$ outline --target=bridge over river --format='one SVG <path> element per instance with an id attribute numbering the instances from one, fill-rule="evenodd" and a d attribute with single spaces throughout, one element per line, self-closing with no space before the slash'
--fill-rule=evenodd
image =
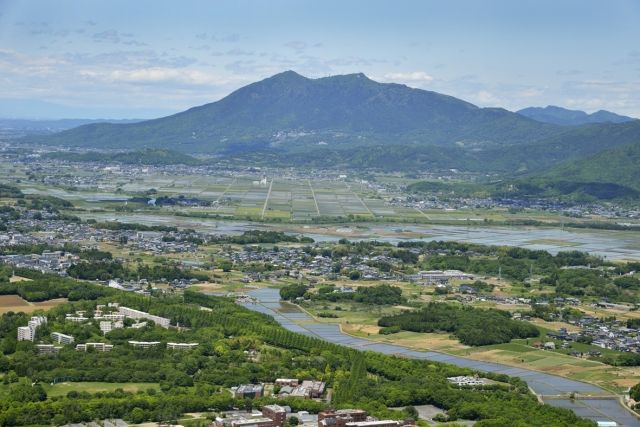
<path id="1" fill-rule="evenodd" d="M 625 408 L 617 397 L 594 385 L 553 375 L 516 367 L 494 363 L 472 360 L 467 358 L 429 351 L 419 351 L 396 345 L 376 342 L 351 336 L 342 332 L 337 325 L 314 322 L 313 318 L 301 311 L 292 313 L 290 309 L 282 309 L 278 289 L 265 288 L 250 292 L 251 297 L 255 298 L 256 303 L 242 303 L 246 308 L 273 316 L 282 326 L 291 331 L 320 338 L 331 342 L 365 351 L 374 351 L 399 356 L 447 363 L 480 371 L 493 372 L 519 377 L 526 381 L 532 390 L 550 405 L 572 409 L 577 415 L 596 421 L 615 421 L 619 426 L 640 427 L 640 420 L 629 410 Z M 584 398 L 568 399 L 571 393 L 585 396 Z M 304 324 L 298 323 L 304 320 Z"/>

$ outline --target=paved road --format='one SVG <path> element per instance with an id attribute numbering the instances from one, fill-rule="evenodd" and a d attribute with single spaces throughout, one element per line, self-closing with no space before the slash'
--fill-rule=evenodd
<path id="1" fill-rule="evenodd" d="M 412 350 L 401 346 L 375 342 L 350 336 L 341 332 L 337 325 L 317 323 L 304 312 L 288 312 L 291 310 L 281 310 L 278 289 L 258 289 L 249 293 L 259 302 L 242 304 L 247 308 L 273 316 L 282 326 L 291 331 L 317 337 L 335 343 L 362 350 L 376 351 L 387 354 L 395 354 L 418 359 L 432 360 L 483 371 L 500 373 L 521 378 L 539 395 L 548 396 L 566 395 L 572 392 L 579 394 L 595 393 L 606 394 L 607 392 L 597 386 L 552 375 L 516 367 L 480 361 L 434 352 Z M 557 399 L 549 398 L 544 401 L 554 406 L 569 408 L 575 411 L 579 416 L 597 421 L 616 421 L 619 426 L 640 427 L 640 420 L 622 406 L 619 401 L 609 398 L 599 398 L 571 401 L 567 399 Z M 305 320 L 304 326 L 295 322 Z"/>

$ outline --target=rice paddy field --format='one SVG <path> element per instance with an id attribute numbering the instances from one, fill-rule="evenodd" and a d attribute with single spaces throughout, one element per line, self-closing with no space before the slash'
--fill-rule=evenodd
<path id="1" fill-rule="evenodd" d="M 306 178 L 301 179 L 283 175 L 267 176 L 262 180 L 254 175 L 219 176 L 154 172 L 129 174 L 126 168 L 106 171 L 100 168 L 83 165 L 61 164 L 57 174 L 78 177 L 78 183 L 71 185 L 50 185 L 26 179 L 25 169 L 12 165 L 0 164 L 0 180 L 16 183 L 24 193 L 50 195 L 71 201 L 79 209 L 109 211 L 126 206 L 134 210 L 156 210 L 191 215 L 224 217 L 274 222 L 311 222 L 314 218 L 332 219 L 350 219 L 398 222 L 419 222 L 461 224 L 477 224 L 524 220 L 533 220 L 552 223 L 566 221 L 564 217 L 553 213 L 534 211 L 510 212 L 506 209 L 460 209 L 456 210 L 434 209 L 423 210 L 390 204 L 387 199 L 402 194 L 391 194 L 374 190 L 356 181 Z M 204 201 L 205 206 L 167 206 L 158 208 L 130 201 L 132 197 L 141 196 L 151 190 L 154 196 L 183 196 Z"/>
<path id="2" fill-rule="evenodd" d="M 263 177 L 258 173 L 230 173 L 215 175 L 196 175 L 188 169 L 172 171 L 134 166 L 113 170 L 87 164 L 61 164 L 58 171 L 48 170 L 60 177 L 77 177 L 72 185 L 52 184 L 26 179 L 26 167 L 0 163 L 0 181 L 17 185 L 24 193 L 55 196 L 73 202 L 74 208 L 67 213 L 86 219 L 129 222 L 182 227 L 223 234 L 238 234 L 249 229 L 267 229 L 307 235 L 318 241 L 345 238 L 353 240 L 372 239 L 396 242 L 409 239 L 450 240 L 484 244 L 504 244 L 548 251 L 554 253 L 565 250 L 581 250 L 613 260 L 640 260 L 640 231 L 626 230 L 564 229 L 561 225 L 568 219 L 558 213 L 527 209 L 517 212 L 502 208 L 420 209 L 398 205 L 391 200 L 403 195 L 400 190 L 375 190 L 356 180 L 343 179 L 313 178 L 313 172 L 303 175 L 282 171 Z M 162 196 L 191 198 L 199 201 L 193 205 L 152 206 L 141 198 Z M 510 221 L 533 220 L 554 226 L 507 226 Z M 616 221 L 604 218 L 588 217 L 570 221 Z"/>

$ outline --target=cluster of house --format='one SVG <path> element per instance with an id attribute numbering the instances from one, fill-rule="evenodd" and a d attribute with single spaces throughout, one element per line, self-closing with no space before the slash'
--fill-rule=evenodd
<path id="1" fill-rule="evenodd" d="M 0 261 L 18 268 L 26 268 L 36 270 L 45 273 L 56 273 L 62 275 L 66 275 L 66 270 L 71 266 L 79 261 L 79 257 L 73 254 L 60 251 L 44 251 L 40 254 L 13 254 L 0 256 Z"/>
<path id="2" fill-rule="evenodd" d="M 586 337 L 590 340 L 592 345 L 605 349 L 615 350 L 625 352 L 640 352 L 640 335 L 638 329 L 628 328 L 624 323 L 613 320 L 604 320 L 595 318 L 591 316 L 584 316 L 578 319 L 568 321 L 568 322 L 580 327 L 580 332 L 569 333 L 566 328 L 562 328 L 557 332 L 548 332 L 547 336 L 551 338 L 562 342 L 561 346 L 566 348 L 570 342 L 575 341 L 582 337 Z M 571 353 L 576 356 L 582 355 L 576 352 Z M 589 355 L 598 355 L 593 352 Z"/>
<path id="3" fill-rule="evenodd" d="M 389 206 L 401 207 L 421 210 L 426 209 L 433 209 L 449 211 L 483 208 L 489 209 L 496 208 L 511 208 L 540 210 L 564 214 L 570 217 L 580 217 L 594 215 L 610 218 L 640 218 L 640 210 L 634 207 L 626 207 L 617 205 L 585 204 L 580 204 L 565 202 L 561 202 L 545 199 L 495 198 L 490 197 L 486 198 L 457 196 L 449 193 L 443 194 L 433 192 L 421 197 L 414 195 L 388 197 L 386 201 Z"/>
<path id="4" fill-rule="evenodd" d="M 275 404 L 263 406 L 260 412 L 256 411 L 251 413 L 239 412 L 227 412 L 224 417 L 218 417 L 210 427 L 283 427 L 289 417 L 296 417 L 304 426 L 315 427 L 401 427 L 415 424 L 409 421 L 405 422 L 391 420 L 378 420 L 372 417 L 368 416 L 367 412 L 361 409 L 351 409 L 329 410 L 318 413 L 316 417 L 306 412 L 292 413 L 290 407 Z"/>
<path id="5" fill-rule="evenodd" d="M 226 251 L 225 256 L 235 264 L 241 264 L 257 262 L 270 264 L 279 269 L 268 273 L 273 277 L 280 277 L 285 274 L 291 277 L 301 277 L 303 271 L 310 276 L 321 276 L 332 280 L 337 278 L 336 267 L 359 271 L 363 280 L 404 280 L 404 276 L 394 272 L 386 272 L 368 265 L 383 262 L 393 265 L 401 263 L 398 259 L 384 255 L 358 255 L 346 256 L 336 259 L 329 256 L 317 255 L 311 258 L 302 248 L 294 247 L 281 247 L 276 250 L 244 251 Z M 256 277 L 247 276 L 246 281 L 256 280 Z"/>
<path id="6" fill-rule="evenodd" d="M 21 218 L 7 222 L 8 230 L 0 234 L 0 247 L 10 247 L 18 245 L 29 245 L 44 244 L 60 247 L 67 243 L 77 244 L 84 249 L 95 249 L 100 242 L 119 244 L 125 240 L 132 248 L 158 255 L 173 253 L 192 253 L 197 251 L 196 239 L 205 240 L 209 237 L 204 234 L 180 231 L 176 232 L 163 232 L 124 230 L 113 230 L 94 228 L 90 224 L 65 221 L 55 218 L 32 218 L 28 213 L 40 211 L 27 211 Z M 57 251 L 52 251 L 39 254 L 13 255 L 1 256 L 0 260 L 16 266 L 34 269 L 44 272 L 50 272 L 64 274 L 67 268 L 73 264 L 79 262 L 78 255 Z M 36 233 L 24 230 L 38 231 Z"/>

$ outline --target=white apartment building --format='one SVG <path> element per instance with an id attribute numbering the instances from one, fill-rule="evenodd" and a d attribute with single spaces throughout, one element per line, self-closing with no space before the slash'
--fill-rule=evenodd
<path id="1" fill-rule="evenodd" d="M 169 328 L 170 324 L 170 319 L 154 315 L 138 310 L 133 309 L 126 307 L 118 307 L 119 313 L 124 315 L 127 317 L 135 319 L 143 319 L 150 320 L 160 326 L 164 328 Z"/>
<path id="2" fill-rule="evenodd" d="M 87 343 L 83 344 L 77 344 L 76 346 L 76 350 L 79 351 L 84 351 L 86 352 L 89 348 L 93 348 L 97 351 L 102 352 L 108 352 L 112 350 L 114 346 L 112 344 L 100 343 Z"/>
<path id="3" fill-rule="evenodd" d="M 20 341 L 34 341 L 35 335 L 35 328 L 33 328 L 29 326 L 24 326 L 22 327 L 18 327 L 17 332 L 17 340 Z"/>
<path id="4" fill-rule="evenodd" d="M 128 341 L 128 343 L 134 347 L 139 348 L 146 348 L 144 349 L 150 348 L 156 346 L 160 344 L 160 342 L 155 341 L 151 342 L 145 341 Z"/>
<path id="5" fill-rule="evenodd" d="M 29 321 L 27 326 L 18 327 L 17 332 L 17 340 L 20 341 L 28 340 L 29 341 L 34 341 L 36 329 L 41 325 L 47 323 L 46 317 L 42 316 L 33 316 Z"/>
<path id="6" fill-rule="evenodd" d="M 177 350 L 187 350 L 192 349 L 198 346 L 200 344 L 196 343 L 177 343 L 169 342 L 167 343 L 167 347 L 168 349 Z"/>
<path id="7" fill-rule="evenodd" d="M 64 334 L 57 332 L 53 332 L 51 335 L 52 339 L 54 339 L 57 343 L 62 344 L 70 344 L 74 342 L 74 337 L 69 335 Z"/>

